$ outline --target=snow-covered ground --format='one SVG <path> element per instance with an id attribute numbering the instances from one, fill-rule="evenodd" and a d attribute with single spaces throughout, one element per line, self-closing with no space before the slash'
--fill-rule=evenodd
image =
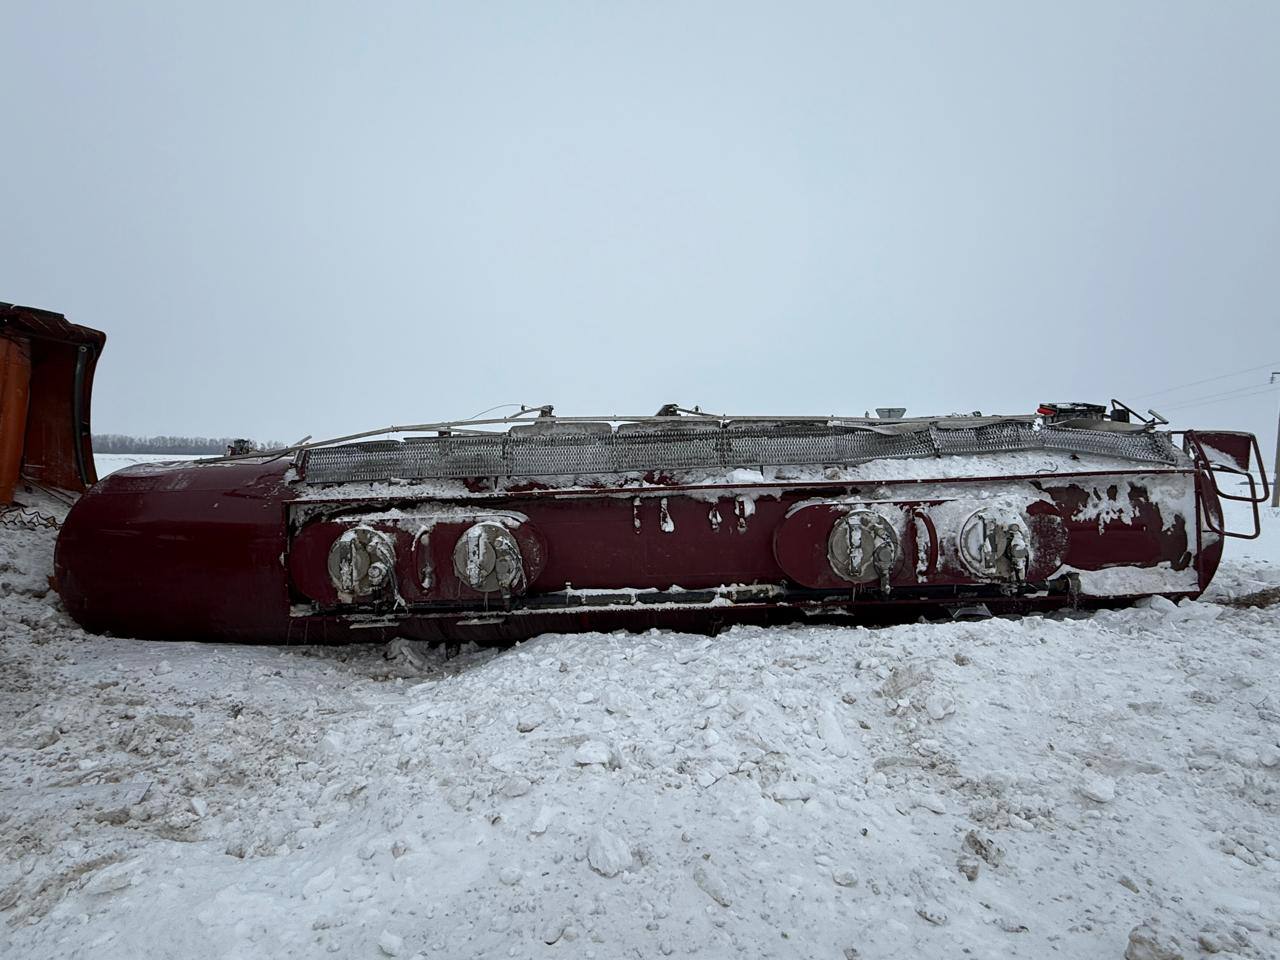
<path id="1" fill-rule="evenodd" d="M 102 478 L 124 468 L 141 464 L 147 464 L 191 460 L 200 458 L 192 455 L 154 454 L 108 454 L 96 453 L 94 457 L 98 477 Z"/>
<path id="2" fill-rule="evenodd" d="M 86 635 L 66 617 L 48 586 L 54 531 L 0 530 L 0 956 L 19 958 L 547 957 L 1110 958 L 1280 955 L 1280 606 L 1233 606 L 1223 601 L 1280 584 L 1280 517 L 1267 510 L 1265 540 L 1229 546 L 1229 559 L 1205 601 L 1098 613 L 879 629 L 735 629 L 714 639 L 671 633 L 547 636 L 504 651 L 471 651 L 451 661 L 412 646 L 318 648 L 144 643 Z"/>

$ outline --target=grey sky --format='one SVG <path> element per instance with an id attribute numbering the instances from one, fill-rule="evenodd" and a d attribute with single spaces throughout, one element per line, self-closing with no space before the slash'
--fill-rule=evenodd
<path id="1" fill-rule="evenodd" d="M 97 430 L 294 437 L 468 414 L 501 402 L 555 403 L 562 413 L 651 413 L 668 400 L 725 412 L 860 412 L 879 403 L 924 412 L 1029 410 L 1038 400 L 1124 398 L 1280 359 L 1280 3 L 598 4 L 30 3 L 0 0 L 0 112 L 6 138 L 0 168 L 0 298 L 54 309 L 109 333 L 94 400 Z M 1254 429 L 1272 444 L 1278 393 L 1175 410 L 1180 423 Z M 1147 401 L 1158 406 L 1266 381 L 1267 370 Z"/>

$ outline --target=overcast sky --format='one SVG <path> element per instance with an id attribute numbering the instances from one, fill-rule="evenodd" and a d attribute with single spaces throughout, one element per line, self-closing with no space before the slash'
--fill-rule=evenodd
<path id="1" fill-rule="evenodd" d="M 1254 429 L 1272 445 L 1280 391 L 1176 407 L 1176 403 L 1266 383 L 1280 346 L 1280 3 L 484 3 L 1 3 L 0 299 L 54 309 L 109 334 L 96 385 L 95 430 L 295 438 L 471 414 L 501 402 L 555 403 L 559 413 L 652 413 L 666 401 L 737 413 L 858 413 L 877 405 L 906 405 L 911 413 L 1028 411 L 1040 400 L 1137 398 L 1191 424 Z M 1258 365 L 1266 369 L 1150 397 L 1146 394 Z"/>

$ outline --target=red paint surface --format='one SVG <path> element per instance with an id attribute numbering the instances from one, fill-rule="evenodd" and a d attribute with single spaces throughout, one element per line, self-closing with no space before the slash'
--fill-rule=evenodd
<path id="1" fill-rule="evenodd" d="M 996 610 L 1060 607 L 1065 597 L 1010 597 L 970 576 L 946 543 L 923 584 L 916 577 L 915 533 L 909 523 L 889 598 L 860 587 L 855 598 L 826 565 L 826 535 L 848 504 L 795 507 L 802 501 L 844 499 L 864 503 L 872 485 L 825 484 L 755 490 L 754 514 L 743 517 L 733 492 L 645 489 L 622 494 L 531 489 L 463 501 L 468 515 L 427 523 L 435 503 L 408 498 L 362 502 L 326 501 L 322 513 L 288 525 L 300 488 L 285 481 L 287 461 L 126 470 L 98 484 L 73 507 L 59 539 L 55 564 L 58 587 L 72 616 L 89 629 L 139 637 L 307 642 L 410 636 L 492 639 L 526 636 L 539 631 L 664 626 L 704 630 L 735 622 L 769 622 L 811 603 L 814 612 L 897 618 L 917 614 L 919 606 L 982 597 Z M 1081 486 L 1058 486 L 1028 512 L 1033 539 L 1032 580 L 1050 575 L 1060 562 L 1082 569 L 1195 562 L 1203 588 L 1219 563 L 1221 544 L 1198 546 L 1196 529 L 1163 530 L 1159 513 L 1137 493 L 1131 522 L 1071 521 L 1088 494 Z M 526 557 L 541 556 L 529 569 L 530 582 L 523 598 L 483 597 L 458 582 L 452 567 L 452 546 L 469 523 L 495 510 L 528 518 L 516 534 Z M 330 544 L 343 530 L 362 521 L 389 531 L 395 537 L 399 609 L 354 610 L 339 606 L 325 569 Z M 634 606 L 588 611 L 572 608 L 591 601 L 580 597 L 556 600 L 557 608 L 498 620 L 504 608 L 537 605 L 568 584 L 577 589 L 707 589 L 729 584 L 779 584 L 791 592 L 784 601 L 694 608 Z M 920 485 L 914 481 L 873 485 L 890 491 L 886 501 L 928 513 L 939 501 L 919 501 Z M 975 509 L 985 488 L 1010 478 L 947 483 L 949 491 L 972 491 Z M 397 617 L 357 628 L 351 614 Z M 366 521 L 365 514 L 397 508 L 394 518 Z M 674 532 L 663 532 L 660 521 L 663 497 Z M 1106 488 L 1109 477 L 1090 476 L 1080 483 Z M 1161 474 L 1195 484 L 1195 473 Z M 454 624 L 479 617 L 483 622 L 466 628 Z M 422 574 L 429 557 L 431 578 L 424 586 Z M 1114 474 L 1116 482 L 1142 474 Z"/>

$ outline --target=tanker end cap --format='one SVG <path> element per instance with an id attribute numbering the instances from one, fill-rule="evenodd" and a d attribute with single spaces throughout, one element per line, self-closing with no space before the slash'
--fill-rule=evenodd
<path id="1" fill-rule="evenodd" d="M 889 579 L 902 554 L 898 534 L 885 518 L 869 510 L 854 510 L 836 521 L 828 538 L 827 553 L 832 570 L 842 579 L 851 583 L 878 582 L 882 590 L 888 590 Z"/>
<path id="2" fill-rule="evenodd" d="M 365 526 L 359 526 L 346 531 L 335 540 L 328 554 L 328 571 L 330 579 L 337 591 L 341 602 L 348 603 L 371 600 L 382 594 L 391 582 L 391 574 L 395 566 L 394 546 L 390 538 L 384 533 Z"/>
<path id="3" fill-rule="evenodd" d="M 500 593 L 505 596 L 522 590 L 526 581 L 523 558 L 515 535 L 499 522 L 483 521 L 470 526 L 458 539 L 453 550 L 453 562 L 455 574 L 462 583 L 479 593 Z"/>
<path id="4" fill-rule="evenodd" d="M 984 509 L 973 513 L 964 523 L 958 536 L 958 552 L 966 567 L 977 577 L 988 580 L 1000 580 L 1020 583 L 1025 581 L 1031 556 L 1029 532 L 1020 519 L 1004 518 Z"/>

